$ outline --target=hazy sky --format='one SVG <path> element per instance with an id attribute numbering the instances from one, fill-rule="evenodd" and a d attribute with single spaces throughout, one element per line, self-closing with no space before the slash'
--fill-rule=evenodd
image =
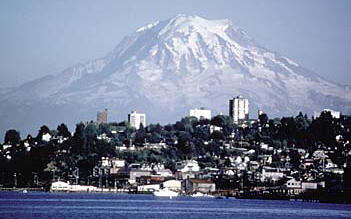
<path id="1" fill-rule="evenodd" d="M 243 29 L 261 45 L 271 50 L 276 51 L 294 60 L 304 66 L 333 81 L 345 84 L 351 84 L 351 1 L 347 0 L 291 0 L 279 0 L 235 1 L 231 0 L 167 1 L 163 0 L 155 1 L 148 0 L 142 1 L 115 1 L 62 0 L 58 1 L 2 0 L 0 4 L 0 87 L 14 86 L 33 79 L 49 74 L 58 74 L 64 69 L 72 65 L 101 57 L 114 48 L 124 36 L 136 30 L 137 28 L 153 21 L 167 19 L 181 13 L 201 16 L 210 19 L 220 19 L 227 18 Z"/>

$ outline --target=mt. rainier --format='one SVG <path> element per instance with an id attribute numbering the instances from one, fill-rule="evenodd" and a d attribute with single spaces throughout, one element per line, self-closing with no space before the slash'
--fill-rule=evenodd
<path id="1" fill-rule="evenodd" d="M 336 84 L 326 80 L 289 59 L 258 45 L 243 31 L 233 26 L 229 20 L 209 20 L 196 16 L 179 15 L 171 19 L 150 24 L 140 28 L 132 34 L 126 37 L 109 53 L 105 57 L 71 67 L 56 76 L 47 76 L 12 89 L 1 90 L 0 106 L 1 132 L 4 133 L 6 129 L 15 128 L 26 132 L 35 131 L 44 123 L 54 128 L 63 121 L 71 126 L 78 122 L 95 119 L 96 111 L 108 108 L 110 120 L 123 120 L 132 109 L 146 113 L 148 122 L 172 122 L 185 116 L 190 108 L 205 107 L 217 112 L 228 113 L 228 100 L 234 96 L 243 95 L 249 99 L 251 116 L 259 109 L 266 111 L 270 117 L 295 115 L 300 111 L 310 114 L 314 111 L 330 108 L 351 114 L 351 92 L 349 87 Z"/>

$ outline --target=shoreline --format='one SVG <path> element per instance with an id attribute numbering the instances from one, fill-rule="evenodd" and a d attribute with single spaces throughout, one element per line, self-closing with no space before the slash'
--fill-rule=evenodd
<path id="1" fill-rule="evenodd" d="M 323 192 L 321 193 L 308 193 L 297 196 L 292 197 L 288 196 L 283 196 L 279 195 L 279 196 L 274 195 L 266 196 L 257 196 L 235 195 L 227 196 L 219 195 L 212 199 L 239 199 L 262 200 L 275 200 L 295 202 L 325 203 L 336 204 L 344 204 L 351 205 L 351 192 L 344 192 L 340 193 L 334 192 Z M 152 195 L 152 192 L 144 192 L 126 191 L 110 189 L 106 189 L 91 191 L 54 191 L 46 190 L 43 188 L 0 188 L 0 192 L 14 192 L 25 193 L 32 192 L 57 193 L 63 193 L 70 194 L 68 193 L 95 194 L 113 194 L 136 195 Z M 190 195 L 180 194 L 180 196 L 187 197 L 191 197 Z"/>

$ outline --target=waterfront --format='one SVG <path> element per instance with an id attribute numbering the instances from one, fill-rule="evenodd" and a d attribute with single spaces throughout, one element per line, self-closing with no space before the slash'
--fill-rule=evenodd
<path id="1" fill-rule="evenodd" d="M 168 218 L 168 219 L 181 217 L 186 218 L 258 218 L 282 218 L 351 218 L 351 205 L 300 202 L 288 201 L 252 200 L 222 199 L 204 198 L 177 197 L 171 200 L 166 198 L 158 198 L 151 195 L 106 194 L 82 193 L 58 193 L 30 192 L 26 194 L 15 192 L 0 192 L 0 218 Z"/>

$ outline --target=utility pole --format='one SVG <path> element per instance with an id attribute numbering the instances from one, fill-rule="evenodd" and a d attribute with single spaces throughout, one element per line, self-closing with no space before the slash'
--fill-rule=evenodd
<path id="1" fill-rule="evenodd" d="M 323 163 L 323 172 L 325 172 L 325 156 L 323 154 L 323 161 L 322 159 Z"/>
<path id="2" fill-rule="evenodd" d="M 17 185 L 17 173 L 14 173 L 14 186 L 16 189 Z"/>
<path id="3" fill-rule="evenodd" d="M 102 170 L 103 169 L 99 168 L 99 188 L 103 187 L 102 186 Z"/>
<path id="4" fill-rule="evenodd" d="M 79 183 L 79 169 L 77 166 L 75 169 L 75 174 L 76 172 L 75 176 L 76 174 L 76 185 L 80 184 Z"/>
<path id="5" fill-rule="evenodd" d="M 33 179 L 33 183 L 37 188 L 38 186 L 38 177 L 37 173 L 33 173 L 34 175 Z"/>

